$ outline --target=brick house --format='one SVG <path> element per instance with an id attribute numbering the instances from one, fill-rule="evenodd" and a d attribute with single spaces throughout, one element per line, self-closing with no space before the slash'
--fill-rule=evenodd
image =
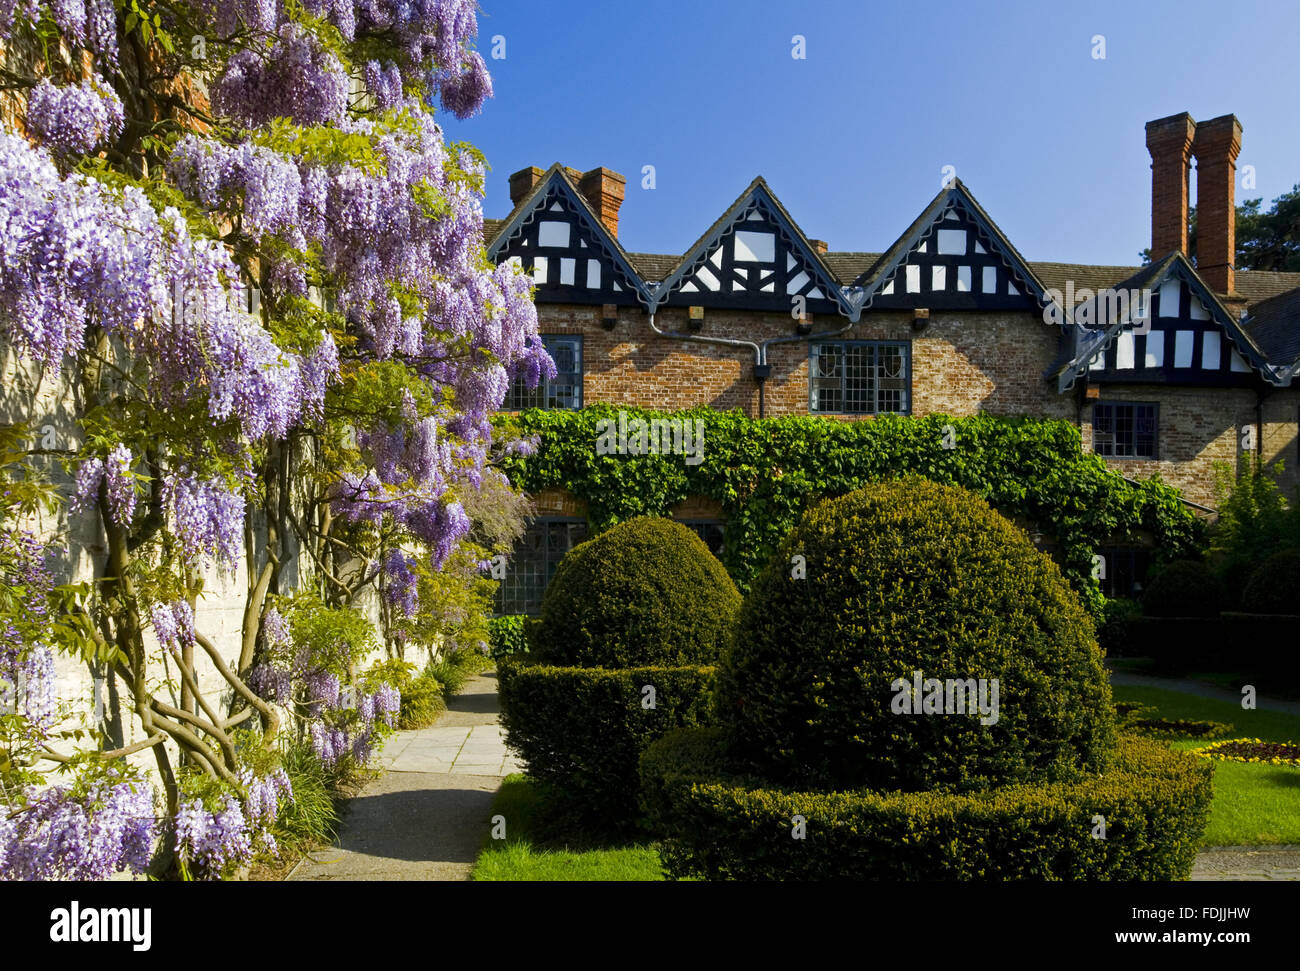
<path id="1" fill-rule="evenodd" d="M 1296 486 L 1300 445 L 1300 274 L 1235 270 L 1235 165 L 1243 129 L 1232 114 L 1197 124 L 1185 113 L 1147 123 L 1146 141 L 1152 160 L 1152 260 L 1148 266 L 1098 266 L 1026 261 L 959 179 L 947 184 L 885 253 L 840 252 L 806 236 L 763 179 L 759 178 L 682 254 L 627 253 L 617 239 L 625 177 L 607 169 L 525 168 L 510 177 L 513 212 L 505 219 L 484 224 L 489 257 L 518 264 L 534 277 L 542 333 L 560 374 L 537 391 L 513 388 L 504 407 L 577 408 L 594 401 L 668 410 L 703 405 L 761 416 L 818 414 L 854 418 L 882 413 L 1031 415 L 1070 421 L 1114 472 L 1132 478 L 1158 473 L 1209 515 L 1215 503 L 1213 463 L 1244 459 L 1285 463 L 1285 488 Z M 571 496 L 538 495 L 538 514 L 504 584 L 502 609 L 532 608 L 561 554 L 585 535 L 584 509 Z M 716 511 L 704 498 L 673 510 L 714 545 L 722 541 Z M 1141 550 L 1117 550 L 1110 593 L 1130 593 L 1143 568 Z M 1189 175 L 1192 158 L 1197 162 L 1198 252 L 1188 248 Z"/>

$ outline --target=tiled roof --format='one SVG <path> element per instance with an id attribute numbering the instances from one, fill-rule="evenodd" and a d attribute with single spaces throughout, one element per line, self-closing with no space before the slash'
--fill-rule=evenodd
<path id="1" fill-rule="evenodd" d="M 658 282 L 666 279 L 681 260 L 681 256 L 659 254 L 629 253 L 628 257 L 633 266 L 642 276 L 644 280 Z"/>
<path id="2" fill-rule="evenodd" d="M 1263 301 L 1252 307 L 1249 315 L 1243 323 L 1243 328 L 1272 362 L 1289 365 L 1300 359 L 1300 289 L 1293 289 L 1287 292 Z M 1295 274 L 1270 274 L 1276 276 L 1291 276 Z"/>

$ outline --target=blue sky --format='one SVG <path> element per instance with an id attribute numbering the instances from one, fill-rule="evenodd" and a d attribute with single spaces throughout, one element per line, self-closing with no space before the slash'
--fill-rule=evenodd
<path id="1" fill-rule="evenodd" d="M 1300 182 L 1300 5 L 1293 0 L 1253 0 L 1248 4 L 1135 0 L 1058 4 L 977 0 L 908 3 L 570 0 L 480 0 L 479 45 L 493 74 L 496 94 L 478 117 L 462 122 L 442 116 L 448 137 L 480 146 L 491 164 L 485 214 L 498 219 L 509 212 L 508 175 L 528 165 L 608 166 L 629 178 L 619 237 L 630 251 L 682 253 L 758 174 L 762 174 L 808 236 L 827 240 L 832 250 L 881 251 L 896 239 L 939 189 L 944 167 L 950 164 L 1027 259 L 1129 265 L 1150 241 L 1150 162 L 1142 130 L 1146 121 L 1187 110 L 1197 121 L 1235 112 L 1244 127 L 1236 197 L 1273 199 Z M 791 57 L 795 34 L 806 37 L 805 60 Z M 640 187 L 645 165 L 655 166 L 655 189 Z M 1256 189 L 1242 189 L 1245 165 L 1255 166 Z M 495 35 L 505 38 L 504 59 L 490 58 Z M 1097 34 L 1105 38 L 1105 60 L 1093 57 Z"/>

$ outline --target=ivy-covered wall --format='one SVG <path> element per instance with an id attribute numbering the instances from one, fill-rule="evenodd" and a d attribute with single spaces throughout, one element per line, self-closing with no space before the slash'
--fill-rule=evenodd
<path id="1" fill-rule="evenodd" d="M 503 432 L 539 437 L 538 447 L 532 456 L 511 455 L 502 466 L 513 482 L 534 494 L 550 486 L 565 489 L 586 502 L 593 532 L 638 515 L 663 515 L 688 497 L 704 495 L 720 502 L 726 517 L 723 563 L 743 591 L 808 505 L 852 490 L 867 482 L 912 473 L 972 490 L 1023 526 L 1041 531 L 1060 565 L 1093 610 L 1099 612 L 1103 597 L 1093 573 L 1093 555 L 1103 546 L 1153 540 L 1159 558 L 1174 558 L 1193 552 L 1204 540 L 1204 523 L 1180 501 L 1178 491 L 1154 478 L 1135 486 L 1107 469 L 1100 457 L 1082 452 L 1080 431 L 1069 422 L 1028 418 L 887 415 L 858 421 L 799 416 L 753 419 L 740 412 L 701 408 L 669 413 L 596 404 L 578 411 L 529 411 L 495 419 Z M 631 447 L 635 420 L 672 419 L 703 423 L 704 437 L 698 458 L 681 454 L 607 454 L 610 438 L 598 449 L 601 432 L 618 423 L 620 411 L 626 415 Z"/>

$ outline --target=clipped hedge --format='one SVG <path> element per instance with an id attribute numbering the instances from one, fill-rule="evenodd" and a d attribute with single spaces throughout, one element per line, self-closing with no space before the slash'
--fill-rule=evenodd
<path id="1" fill-rule="evenodd" d="M 1157 671 L 1162 674 L 1179 675 L 1190 672 L 1239 667 L 1242 645 L 1226 642 L 1223 624 L 1217 615 L 1212 617 L 1136 617 L 1127 622 L 1128 641 L 1125 650 L 1126 657 L 1150 657 Z"/>
<path id="2" fill-rule="evenodd" d="M 620 524 L 570 550 L 561 561 L 543 597 L 539 621 L 530 633 L 530 649 L 542 663 L 588 667 L 628 667 L 636 665 L 682 665 L 714 662 L 728 639 L 742 598 L 724 568 L 695 533 L 678 522 L 658 517 L 640 517 Z"/>
<path id="3" fill-rule="evenodd" d="M 765 776 L 784 784 L 823 789 L 972 789 L 1035 779 L 1059 780 L 1104 767 L 1114 738 L 1110 691 L 1092 621 L 1059 569 L 1021 530 L 968 490 L 912 477 L 868 486 L 810 509 L 780 547 L 745 599 L 732 648 L 718 667 L 718 720 L 732 730 L 733 752 Z M 999 690 L 988 719 L 974 712 L 976 684 Z M 931 712 L 933 684 L 943 705 L 945 683 L 964 692 L 946 694 L 953 710 Z"/>
<path id="4" fill-rule="evenodd" d="M 1217 616 L 1221 597 L 1220 584 L 1210 567 L 1203 562 L 1195 560 L 1177 560 L 1159 568 L 1150 579 L 1141 601 L 1144 614 L 1150 617 L 1178 618 L 1195 617 L 1213 618 Z"/>
<path id="5" fill-rule="evenodd" d="M 1300 613 L 1300 549 L 1290 549 L 1268 556 L 1252 575 L 1242 594 L 1242 612 L 1258 614 L 1287 614 L 1292 615 Z"/>
<path id="6" fill-rule="evenodd" d="M 1300 697 L 1300 646 L 1297 642 L 1297 632 L 1300 628 L 1300 614 L 1255 614 L 1240 612 L 1225 612 L 1220 616 L 1224 655 L 1231 659 L 1231 665 L 1223 664 L 1231 670 L 1249 672 L 1256 680 L 1260 694 L 1287 697 Z"/>
<path id="7" fill-rule="evenodd" d="M 638 759 L 645 745 L 674 729 L 704 724 L 710 709 L 714 669 L 708 666 L 667 667 L 645 666 L 618 670 L 548 666 L 509 656 L 497 665 L 502 716 L 508 743 L 523 759 L 531 776 L 551 784 L 564 795 L 571 811 L 609 831 L 632 826 L 638 814 Z M 651 708 L 645 687 L 655 688 Z"/>
<path id="8" fill-rule="evenodd" d="M 1211 770 L 1205 762 L 1145 739 L 1123 735 L 1118 743 L 1115 762 L 1107 772 L 1072 783 L 1034 783 L 969 794 L 792 791 L 734 774 L 728 762 L 721 728 L 676 731 L 652 744 L 641 758 L 643 804 L 662 842 L 661 855 L 670 876 L 747 880 L 1179 880 L 1189 876 L 1212 797 Z M 793 838 L 796 814 L 805 820 L 804 839 Z M 1094 838 L 1095 816 L 1105 820 L 1105 839 Z"/>
<path id="9" fill-rule="evenodd" d="M 498 659 L 515 653 L 524 653 L 528 651 L 525 626 L 527 618 L 523 615 L 506 615 L 490 618 L 488 622 L 489 636 L 489 650 L 491 658 Z"/>
<path id="10" fill-rule="evenodd" d="M 550 486 L 566 489 L 587 504 L 590 524 L 597 531 L 639 515 L 664 515 L 689 496 L 704 496 L 719 502 L 726 519 L 724 565 L 743 592 L 805 509 L 822 498 L 844 494 L 870 482 L 910 473 L 973 490 L 1002 512 L 1036 524 L 1058 547 L 1063 570 L 1094 612 L 1101 609 L 1100 586 L 1092 574 L 1092 555 L 1126 533 L 1150 532 L 1164 557 L 1194 555 L 1204 538 L 1204 524 L 1178 500 L 1179 491 L 1154 479 L 1134 486 L 1107 468 L 1101 457 L 1083 452 L 1079 429 L 1066 421 L 1026 418 L 881 415 L 870 421 L 846 421 L 814 415 L 753 419 L 736 410 L 725 412 L 702 408 L 672 413 L 623 408 L 629 417 L 702 419 L 705 429 L 702 463 L 688 466 L 678 455 L 598 455 L 593 447 L 600 419 L 617 418 L 619 407 L 593 404 L 578 411 L 531 410 L 493 419 L 541 440 L 534 456 L 509 456 L 502 465 L 512 482 L 534 494 Z"/>

